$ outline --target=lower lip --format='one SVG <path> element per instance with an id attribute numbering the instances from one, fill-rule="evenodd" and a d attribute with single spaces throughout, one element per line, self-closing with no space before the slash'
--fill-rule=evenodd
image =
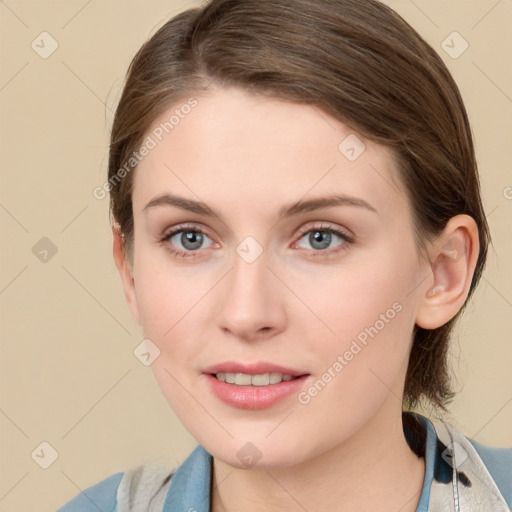
<path id="1" fill-rule="evenodd" d="M 271 406 L 294 393 L 298 393 L 309 375 L 305 375 L 288 381 L 283 381 L 277 384 L 262 386 L 243 386 L 229 383 L 218 380 L 214 375 L 205 374 L 210 388 L 216 396 L 224 402 L 231 406 L 242 409 L 249 409 L 253 410 L 266 408 Z"/>

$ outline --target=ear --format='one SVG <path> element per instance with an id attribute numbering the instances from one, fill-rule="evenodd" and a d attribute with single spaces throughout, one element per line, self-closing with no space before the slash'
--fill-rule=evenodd
<path id="1" fill-rule="evenodd" d="M 126 259 L 124 244 L 124 240 L 118 226 L 112 226 L 113 238 L 113 254 L 116 266 L 119 272 L 124 290 L 125 297 L 132 314 L 137 323 L 141 325 L 135 289 L 135 282 L 133 276 L 133 272 L 129 263 Z"/>
<path id="2" fill-rule="evenodd" d="M 477 225 L 473 218 L 467 215 L 461 214 L 450 219 L 445 228 L 433 244 L 429 246 L 429 254 L 432 272 L 431 278 L 425 281 L 427 285 L 424 289 L 416 319 L 416 324 L 420 327 L 427 329 L 434 329 L 443 325 L 453 318 L 463 305 L 468 295 L 480 249 Z"/>

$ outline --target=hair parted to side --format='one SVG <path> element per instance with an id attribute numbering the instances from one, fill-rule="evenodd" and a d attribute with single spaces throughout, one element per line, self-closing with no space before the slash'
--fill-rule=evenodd
<path id="1" fill-rule="evenodd" d="M 416 326 L 404 390 L 404 406 L 413 408 L 423 397 L 442 410 L 454 395 L 451 388 L 447 360 L 450 333 L 472 294 L 483 272 L 490 235 L 480 195 L 480 186 L 470 126 L 460 92 L 443 61 L 412 27 L 390 8 L 375 0 L 212 0 L 202 7 L 185 11 L 164 24 L 139 50 L 130 65 L 112 128 L 109 161 L 110 204 L 112 220 L 123 236 L 128 263 L 133 263 L 133 229 L 132 188 L 135 168 L 119 179 L 118 171 L 126 165 L 142 143 L 152 123 L 168 109 L 203 91 L 213 80 L 217 86 L 236 86 L 253 93 L 316 106 L 325 111 L 369 139 L 392 149 L 397 159 L 397 172 L 411 205 L 418 251 L 424 253 L 425 243 L 441 232 L 450 218 L 458 214 L 467 214 L 474 218 L 479 230 L 480 251 L 468 297 L 457 315 L 439 329 L 427 330 Z"/>

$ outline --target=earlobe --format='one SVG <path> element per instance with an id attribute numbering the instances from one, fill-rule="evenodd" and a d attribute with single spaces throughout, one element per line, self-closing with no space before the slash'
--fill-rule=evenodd
<path id="1" fill-rule="evenodd" d="M 136 322 L 140 325 L 140 319 L 135 288 L 135 282 L 132 269 L 126 259 L 124 240 L 118 226 L 112 226 L 113 240 L 113 254 L 116 266 L 120 275 L 124 291 L 125 297 L 131 312 Z"/>
<path id="2" fill-rule="evenodd" d="M 420 327 L 427 329 L 434 329 L 443 325 L 453 318 L 463 305 L 468 295 L 479 252 L 478 228 L 473 218 L 467 215 L 461 214 L 450 219 L 442 233 L 430 247 L 429 254 L 433 262 L 431 266 L 433 279 L 427 280 L 428 288 L 424 292 L 416 319 L 416 324 Z"/>

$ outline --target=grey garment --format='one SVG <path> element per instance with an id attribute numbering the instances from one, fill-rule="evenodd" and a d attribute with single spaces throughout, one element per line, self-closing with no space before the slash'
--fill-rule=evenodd
<path id="1" fill-rule="evenodd" d="M 162 512 L 166 496 L 170 483 L 170 477 L 173 472 L 166 466 L 154 463 L 152 464 L 140 465 L 125 472 L 118 488 L 116 497 L 117 503 L 116 512 Z"/>
<path id="2" fill-rule="evenodd" d="M 431 486 L 428 512 L 511 512 L 506 501 L 474 447 L 464 435 L 455 428 L 442 422 L 433 422 L 439 440 L 447 447 L 440 456 L 451 466 L 451 484 L 442 483 L 434 479 Z"/>

